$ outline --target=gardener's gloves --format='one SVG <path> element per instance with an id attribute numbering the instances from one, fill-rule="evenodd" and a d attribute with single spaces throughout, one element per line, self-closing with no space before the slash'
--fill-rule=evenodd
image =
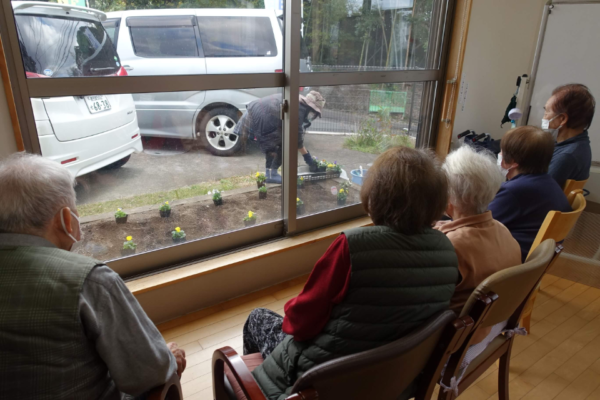
<path id="1" fill-rule="evenodd" d="M 312 157 L 310 153 L 311 152 L 306 152 L 308 153 L 303 155 L 303 156 L 305 163 L 309 166 L 313 165 L 315 162 L 315 161 Z"/>

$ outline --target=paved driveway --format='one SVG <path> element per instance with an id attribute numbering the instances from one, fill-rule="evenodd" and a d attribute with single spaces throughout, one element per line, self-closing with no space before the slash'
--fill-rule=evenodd
<path id="1" fill-rule="evenodd" d="M 197 142 L 155 138 L 145 143 L 145 153 L 134 154 L 126 165 L 118 170 L 108 171 L 97 171 L 79 178 L 76 190 L 79 204 L 95 203 L 129 197 L 136 195 L 170 190 L 211 180 L 219 180 L 234 176 L 247 175 L 259 170 L 264 172 L 264 158 L 256 143 L 249 143 L 245 152 L 231 157 L 222 157 L 214 156 L 204 149 L 198 146 Z M 355 169 L 361 164 L 364 168 L 375 159 L 375 155 L 343 149 L 344 136 L 306 134 L 305 145 L 314 156 L 341 163 L 349 174 L 350 169 Z M 303 159 L 299 155 L 299 165 L 304 165 Z"/>

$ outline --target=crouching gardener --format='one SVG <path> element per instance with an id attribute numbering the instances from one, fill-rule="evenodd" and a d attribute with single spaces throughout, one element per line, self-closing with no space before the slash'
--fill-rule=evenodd
<path id="1" fill-rule="evenodd" d="M 247 111 L 233 130 L 239 137 L 242 133 L 245 137 L 257 136 L 261 151 L 265 154 L 266 162 L 266 183 L 282 183 L 282 178 L 277 172 L 282 163 L 282 125 L 280 117 L 280 107 L 283 100 L 282 94 L 276 94 L 256 100 L 247 106 Z M 304 146 L 304 137 L 306 130 L 317 117 L 321 117 L 321 111 L 325 104 L 325 100 L 319 92 L 312 91 L 305 97 L 300 95 L 299 117 L 298 148 L 308 166 L 315 162 L 310 153 Z"/>

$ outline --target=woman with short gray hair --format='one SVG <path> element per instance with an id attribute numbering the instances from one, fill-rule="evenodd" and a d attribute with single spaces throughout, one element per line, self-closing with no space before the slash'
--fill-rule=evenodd
<path id="1" fill-rule="evenodd" d="M 458 257 L 461 281 L 457 284 L 450 308 L 459 313 L 474 289 L 489 276 L 498 271 L 521 263 L 520 247 L 507 228 L 499 222 L 493 219 L 492 213 L 488 209 L 488 205 L 494 198 L 504 180 L 496 161 L 490 153 L 476 152 L 471 146 L 464 146 L 448 155 L 443 167 L 448 176 L 449 186 L 449 203 L 446 211 L 453 221 L 441 221 L 437 223 L 436 228 L 447 235 L 454 247 Z"/>

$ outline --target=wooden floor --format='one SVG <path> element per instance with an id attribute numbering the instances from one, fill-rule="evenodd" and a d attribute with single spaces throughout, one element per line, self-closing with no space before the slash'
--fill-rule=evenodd
<path id="1" fill-rule="evenodd" d="M 510 400 L 600 400 L 600 289 L 548 275 L 543 279 L 541 292 L 538 296 L 532 317 L 532 334 L 516 337 L 511 362 Z M 167 341 L 176 341 L 186 350 L 188 363 L 182 379 L 185 400 L 212 399 L 211 357 L 214 350 L 229 345 L 241 354 L 242 350 L 242 327 L 250 311 L 257 307 L 265 307 L 283 315 L 284 304 L 301 290 L 303 283 L 270 293 L 242 304 L 237 304 L 232 307 L 162 332 Z M 497 400 L 497 366 L 492 366 L 477 382 L 460 396 L 460 400 Z"/>

